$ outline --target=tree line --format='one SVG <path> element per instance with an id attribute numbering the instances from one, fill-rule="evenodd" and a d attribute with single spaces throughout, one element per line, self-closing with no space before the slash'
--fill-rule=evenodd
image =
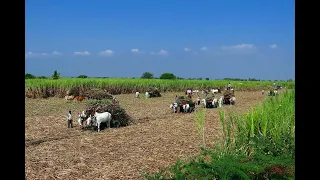
<path id="1" fill-rule="evenodd" d="M 203 80 L 203 78 L 202 77 L 196 78 L 184 78 L 175 76 L 173 73 L 167 72 L 166 72 L 162 74 L 158 77 L 154 77 L 153 73 L 149 72 L 144 72 L 141 76 L 140 78 L 143 79 L 178 79 L 197 80 Z M 25 74 L 25 79 L 57 79 L 61 78 L 60 72 L 59 74 L 56 69 L 51 76 L 52 77 L 40 76 L 36 76 L 32 74 L 28 73 Z M 245 79 L 239 78 L 224 78 L 221 80 L 235 81 L 273 81 L 271 80 L 263 80 L 252 78 Z M 86 75 L 80 75 L 76 77 L 70 77 L 73 78 L 90 78 Z M 288 79 L 287 82 L 291 82 L 295 80 L 292 79 Z M 108 77 L 91 77 L 94 78 L 110 78 Z M 205 78 L 205 80 L 210 80 L 210 78 Z M 282 81 L 280 80 L 273 80 L 276 81 Z M 216 80 L 220 80 L 221 79 L 214 79 Z M 136 77 L 132 77 L 133 79 Z"/>

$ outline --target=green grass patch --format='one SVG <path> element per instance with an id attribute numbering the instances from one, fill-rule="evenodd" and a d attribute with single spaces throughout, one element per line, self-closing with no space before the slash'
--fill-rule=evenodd
<path id="1" fill-rule="evenodd" d="M 295 161 L 295 90 L 288 90 L 277 96 L 270 96 L 261 104 L 244 114 L 240 115 L 230 114 L 227 119 L 224 111 L 219 112 L 224 139 L 214 148 L 201 148 L 201 154 L 186 161 L 179 160 L 172 166 L 153 174 L 144 171 L 142 176 L 146 179 L 217 179 L 221 180 L 238 179 L 294 179 Z M 204 119 L 197 117 L 201 114 L 199 111 L 199 115 L 196 115 L 196 119 Z M 202 127 L 200 122 L 198 127 Z"/>

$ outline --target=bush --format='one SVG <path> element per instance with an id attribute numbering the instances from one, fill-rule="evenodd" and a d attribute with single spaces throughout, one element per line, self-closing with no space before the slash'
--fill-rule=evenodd
<path id="1" fill-rule="evenodd" d="M 84 75 L 80 75 L 76 78 L 88 78 L 88 76 Z"/>
<path id="2" fill-rule="evenodd" d="M 176 76 L 172 73 L 163 73 L 160 77 L 160 79 L 176 79 Z"/>
<path id="3" fill-rule="evenodd" d="M 154 78 L 152 73 L 148 72 L 144 72 L 141 77 L 143 79 L 153 79 Z"/>
<path id="4" fill-rule="evenodd" d="M 29 73 L 26 73 L 25 75 L 25 79 L 34 79 L 35 77 L 35 76 Z"/>

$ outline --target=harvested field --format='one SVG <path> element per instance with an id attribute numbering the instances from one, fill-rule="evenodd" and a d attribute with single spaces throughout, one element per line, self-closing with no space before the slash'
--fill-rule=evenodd
<path id="1" fill-rule="evenodd" d="M 25 161 L 26 179 L 113 179 L 141 179 L 140 173 L 143 168 L 153 172 L 172 164 L 179 158 L 186 158 L 198 153 L 198 149 L 202 142 L 202 137 L 199 136 L 194 123 L 194 113 L 178 114 L 173 114 L 168 105 L 173 102 L 175 95 L 184 95 L 184 91 L 179 93 L 161 93 L 163 97 L 146 99 L 144 98 L 135 98 L 135 94 L 128 94 L 116 95 L 121 105 L 132 118 L 139 123 L 130 126 L 113 129 L 105 129 L 100 132 L 81 131 L 77 122 L 77 112 L 85 109 L 86 104 L 86 100 L 81 102 L 73 101 L 66 102 L 65 99 L 58 98 L 38 99 L 26 99 L 25 136 L 26 142 L 25 155 L 26 159 Z M 224 106 L 223 108 L 229 111 L 234 111 L 239 112 L 244 111 L 262 101 L 268 95 L 261 95 L 261 91 L 249 92 L 236 91 L 237 104 L 234 106 Z M 214 139 L 221 137 L 221 130 L 218 112 L 219 108 L 207 109 L 207 116 L 205 124 L 206 142 L 210 145 L 214 145 Z M 72 109 L 74 128 L 68 130 L 66 117 L 68 109 Z"/>

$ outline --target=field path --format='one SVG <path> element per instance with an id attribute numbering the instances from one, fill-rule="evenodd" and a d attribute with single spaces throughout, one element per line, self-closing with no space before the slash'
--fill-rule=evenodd
<path id="1" fill-rule="evenodd" d="M 25 155 L 26 159 L 26 178 L 31 180 L 40 179 L 91 179 L 141 179 L 141 170 L 146 169 L 153 172 L 170 165 L 180 158 L 185 158 L 198 153 L 198 147 L 202 144 L 202 139 L 199 135 L 194 124 L 194 114 L 172 114 L 169 108 L 169 103 L 173 101 L 175 95 L 181 95 L 184 93 L 163 93 L 163 97 L 159 98 L 145 99 L 144 98 L 136 99 L 133 94 L 121 95 L 116 96 L 130 116 L 142 123 L 116 129 L 103 130 L 100 132 L 80 131 L 76 119 L 77 112 L 83 110 L 85 106 L 85 102 L 67 102 L 63 99 L 54 98 L 44 99 L 26 99 L 25 137 L 26 141 Z M 227 111 L 240 112 L 245 111 L 261 102 L 265 96 L 261 95 L 261 92 L 236 92 L 237 104 L 234 106 L 223 106 Z M 209 145 L 213 145 L 215 140 L 221 136 L 221 130 L 218 113 L 218 109 L 208 109 L 205 125 L 206 137 L 206 141 Z M 70 108 L 73 112 L 75 128 L 71 129 L 67 129 L 66 115 Z"/>

